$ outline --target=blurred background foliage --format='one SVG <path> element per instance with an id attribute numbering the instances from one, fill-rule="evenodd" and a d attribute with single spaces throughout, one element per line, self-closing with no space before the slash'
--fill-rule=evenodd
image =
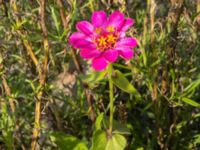
<path id="1" fill-rule="evenodd" d="M 21 149 L 29 149 L 33 141 L 32 134 L 34 128 L 40 132 L 35 149 L 64 149 L 68 150 L 75 149 L 87 149 L 92 146 L 94 132 L 99 126 L 103 114 L 105 122 L 108 115 L 109 94 L 107 80 L 107 76 L 103 73 L 95 73 L 90 68 L 90 64 L 79 57 L 77 50 L 73 50 L 68 43 L 68 37 L 75 29 L 76 22 L 82 20 L 89 20 L 93 10 L 105 10 L 108 14 L 115 10 L 120 10 L 127 16 L 135 19 L 135 24 L 127 34 L 138 38 L 139 46 L 135 50 L 135 56 L 129 63 L 119 59 L 118 63 L 114 64 L 114 68 L 121 71 L 129 81 L 137 90 L 140 96 L 127 93 L 127 87 L 115 88 L 115 110 L 114 117 L 116 125 L 115 129 L 125 136 L 127 140 L 126 150 L 177 149 L 196 150 L 200 148 L 200 32 L 200 0 L 148 0 L 144 1 L 138 0 L 46 0 L 45 12 L 45 20 L 41 19 L 41 3 L 45 0 L 0 0 L 0 100 L 0 149 L 4 150 Z M 40 113 L 34 110 L 36 102 L 41 104 L 40 110 L 41 114 L 40 125 L 35 122 L 35 114 Z M 40 25 L 45 21 L 45 28 Z"/>

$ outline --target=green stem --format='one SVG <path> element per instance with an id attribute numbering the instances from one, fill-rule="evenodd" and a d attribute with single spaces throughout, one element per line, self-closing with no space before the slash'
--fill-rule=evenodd
<path id="1" fill-rule="evenodd" d="M 111 78 L 112 76 L 113 69 L 112 64 L 109 64 L 108 72 L 109 80 L 109 92 L 110 104 L 109 102 L 110 110 L 110 119 L 109 122 L 110 120 L 109 125 L 109 135 L 112 136 L 113 122 L 113 83 Z"/>

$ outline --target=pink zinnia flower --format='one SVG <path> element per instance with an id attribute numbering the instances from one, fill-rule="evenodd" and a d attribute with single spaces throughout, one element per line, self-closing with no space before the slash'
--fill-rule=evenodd
<path id="1" fill-rule="evenodd" d="M 133 57 L 134 53 L 132 49 L 133 48 L 137 46 L 137 42 L 135 38 L 129 37 L 125 37 L 125 33 L 128 28 L 134 24 L 134 20 L 130 18 L 125 18 L 123 14 L 119 11 L 116 11 L 111 14 L 107 19 L 107 17 L 105 12 L 101 10 L 102 11 L 95 11 L 92 15 L 91 19 L 91 23 L 87 21 L 81 21 L 76 24 L 76 27 L 79 32 L 76 32 L 71 35 L 69 39 L 69 43 L 75 48 L 81 49 L 80 50 L 80 54 L 82 58 L 87 59 L 91 59 L 92 61 L 92 66 L 95 70 L 100 71 L 105 69 L 109 63 L 115 62 L 117 60 L 118 56 L 120 56 L 126 60 L 130 59 Z"/>

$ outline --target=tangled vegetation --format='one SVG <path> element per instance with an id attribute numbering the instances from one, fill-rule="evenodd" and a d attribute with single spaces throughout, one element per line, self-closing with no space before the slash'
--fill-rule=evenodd
<path id="1" fill-rule="evenodd" d="M 165 150 L 169 149 L 176 150 L 196 150 L 200 148 L 200 0 L 148 0 L 144 1 L 138 0 L 0 0 L 0 112 L 0 150 L 36 149 L 49 150 L 57 149 L 66 150 L 124 150 L 154 150 L 158 149 Z M 121 59 L 111 65 L 114 70 L 110 73 L 105 71 L 96 72 L 91 67 L 91 62 L 83 60 L 79 54 L 79 50 L 72 47 L 69 43 L 69 38 L 76 29 L 76 23 L 82 20 L 90 20 L 93 11 L 104 10 L 108 15 L 118 9 L 127 17 L 134 18 L 135 24 L 126 32 L 129 37 L 136 37 L 138 45 L 134 50 L 134 57 L 128 61 Z M 113 108 L 111 103 L 109 99 L 113 100 Z"/>

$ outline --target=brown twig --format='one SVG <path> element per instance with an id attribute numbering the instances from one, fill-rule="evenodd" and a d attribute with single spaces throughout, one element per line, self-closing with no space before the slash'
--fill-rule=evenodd
<path id="1" fill-rule="evenodd" d="M 64 28 L 66 29 L 68 25 L 67 24 L 65 13 L 63 5 L 62 0 L 57 0 L 56 2 L 59 8 L 59 10 L 62 22 Z"/>
<path id="2" fill-rule="evenodd" d="M 197 8 L 196 6 L 196 11 L 198 15 L 195 17 L 194 22 L 197 32 L 200 30 L 200 0 L 197 0 L 196 4 Z"/>
<path id="3" fill-rule="evenodd" d="M 197 13 L 199 13 L 200 11 L 200 0 L 197 0 Z"/>
<path id="4" fill-rule="evenodd" d="M 96 114 L 93 106 L 92 99 L 91 91 L 87 88 L 85 88 L 85 93 L 87 101 L 88 104 L 90 108 L 89 107 L 90 113 L 90 118 L 94 124 L 96 119 Z"/>
<path id="5" fill-rule="evenodd" d="M 10 88 L 7 83 L 5 76 L 6 75 L 2 75 L 2 83 L 7 97 L 8 95 L 9 99 L 9 104 L 12 112 L 14 113 L 15 111 L 14 99 L 11 97 L 11 92 Z"/>
<path id="6" fill-rule="evenodd" d="M 36 67 L 38 67 L 39 62 L 38 61 L 35 55 L 29 42 L 25 39 L 24 38 L 23 43 L 25 47 L 33 62 Z"/>
<path id="7" fill-rule="evenodd" d="M 3 73 L 1 76 L 2 80 L 2 84 L 5 91 L 6 96 L 9 98 L 9 103 L 12 113 L 16 112 L 15 111 L 14 99 L 11 97 L 11 91 L 9 86 L 8 85 L 7 80 L 6 82 L 6 77 Z M 0 52 L 0 71 L 4 69 L 3 62 L 2 54 Z"/>
<path id="8" fill-rule="evenodd" d="M 47 36 L 47 30 L 45 24 L 45 0 L 44 1 L 42 0 L 41 3 L 41 26 L 44 36 L 43 45 L 44 43 L 45 57 L 44 55 L 43 65 L 39 66 L 39 62 L 36 56 L 33 51 L 31 44 L 24 38 L 27 35 L 24 29 L 22 28 L 16 32 L 22 37 L 23 41 L 23 43 L 29 55 L 35 66 L 38 71 L 39 75 L 40 89 L 36 97 L 35 114 L 35 122 L 33 132 L 33 137 L 31 145 L 31 149 L 34 150 L 36 149 L 36 145 L 38 137 L 39 137 L 40 129 L 40 125 L 41 107 L 41 102 L 42 100 L 44 87 L 46 82 L 47 68 L 49 52 L 49 46 Z M 21 18 L 16 15 L 16 14 L 18 11 L 17 5 L 16 4 L 16 0 L 11 0 L 11 6 L 13 9 L 14 14 L 13 15 L 17 24 L 21 22 Z"/>
<path id="9" fill-rule="evenodd" d="M 64 29 L 67 29 L 68 27 L 68 22 L 65 14 L 65 10 L 64 9 L 62 0 L 56 0 L 57 4 L 59 8 L 61 18 Z M 82 72 L 82 66 L 80 64 L 80 62 L 79 62 L 73 49 L 71 47 L 70 51 L 72 58 L 77 70 L 80 72 Z"/>
<path id="10" fill-rule="evenodd" d="M 41 0 L 40 3 L 40 15 L 41 19 L 40 23 L 43 34 L 44 40 L 43 38 L 43 42 L 45 54 L 43 62 L 43 66 L 41 66 L 41 72 L 39 72 L 40 81 L 39 79 L 41 89 L 40 90 L 37 95 L 37 98 L 35 108 L 35 122 L 33 132 L 31 147 L 31 150 L 35 150 L 36 148 L 37 141 L 40 133 L 40 127 L 41 109 L 41 105 L 43 94 L 43 89 L 44 91 L 47 75 L 48 64 L 49 56 L 49 49 L 48 34 L 45 22 L 45 12 L 46 0 Z"/>
<path id="11" fill-rule="evenodd" d="M 154 30 L 155 18 L 154 14 L 155 16 L 155 9 L 156 3 L 155 5 L 155 0 L 150 0 L 150 7 L 149 12 L 150 10 L 149 14 L 150 12 L 150 33 L 151 47 L 155 46 L 154 45 Z"/>
<path id="12" fill-rule="evenodd" d="M 27 51 L 30 56 L 31 59 L 38 70 L 40 72 L 38 68 L 38 64 L 39 64 L 38 60 L 34 53 L 31 45 L 24 37 L 26 37 L 27 34 L 26 33 L 24 29 L 22 28 L 16 32 L 20 35 L 21 38 L 22 36 L 23 41 L 23 45 L 24 45 Z M 15 14 L 18 13 L 18 9 L 17 7 L 16 0 L 12 0 L 10 1 L 11 7 L 12 8 L 14 13 L 13 12 L 13 16 L 17 24 L 20 24 L 21 20 L 21 18 Z"/>
<path id="13" fill-rule="evenodd" d="M 96 115 L 93 105 L 92 101 L 92 97 L 90 89 L 89 89 L 86 87 L 85 87 L 83 83 L 81 84 L 83 85 L 85 92 L 84 90 L 86 97 L 87 101 L 90 108 L 90 118 L 92 121 L 94 123 L 96 119 Z M 62 0 L 56 0 L 58 6 L 60 11 L 60 14 L 62 22 L 64 28 L 67 29 L 68 27 L 68 23 L 66 18 L 65 11 L 63 5 Z M 73 49 L 71 47 L 70 51 L 72 58 L 78 72 L 81 73 L 83 72 L 82 67 L 76 56 L 76 55 Z"/>

